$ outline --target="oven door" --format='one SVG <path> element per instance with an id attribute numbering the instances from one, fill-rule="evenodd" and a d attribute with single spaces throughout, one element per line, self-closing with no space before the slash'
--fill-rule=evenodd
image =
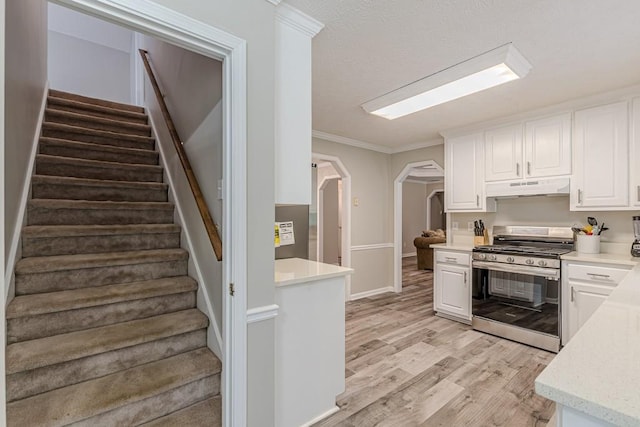
<path id="1" fill-rule="evenodd" d="M 560 336 L 560 294 L 559 290 L 560 274 L 560 269 L 534 267 L 491 262 L 473 261 L 472 288 L 472 315 L 476 317 L 558 337 Z"/>

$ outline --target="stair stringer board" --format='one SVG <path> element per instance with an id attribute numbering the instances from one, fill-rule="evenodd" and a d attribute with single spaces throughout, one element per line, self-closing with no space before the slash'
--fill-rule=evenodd
<path id="1" fill-rule="evenodd" d="M 22 229 L 27 225 L 27 203 L 31 199 L 32 179 L 35 169 L 35 164 L 47 102 L 49 91 L 49 82 L 47 81 L 45 85 L 37 123 L 33 139 L 31 143 L 29 158 L 23 187 L 21 193 L 17 218 L 12 234 L 6 266 L 4 286 L 5 306 L 9 304 L 15 295 L 15 270 L 16 262 L 22 257 L 21 250 L 21 241 Z"/>
<path id="2" fill-rule="evenodd" d="M 207 331 L 207 346 L 221 361 L 225 360 L 222 353 L 223 345 L 221 327 L 218 323 L 215 313 L 212 298 L 206 284 L 222 280 L 222 264 L 216 260 L 213 250 L 207 238 L 205 244 L 196 246 L 193 235 L 207 236 L 206 228 L 200 218 L 197 206 L 187 182 L 186 176 L 176 157 L 172 158 L 177 161 L 171 164 L 167 161 L 169 149 L 176 153 L 164 121 L 158 128 L 154 115 L 154 106 L 145 104 L 148 116 L 152 134 L 156 142 L 156 148 L 159 152 L 160 163 L 163 167 L 165 181 L 169 186 L 169 201 L 175 204 L 174 222 L 182 227 L 181 240 L 181 247 L 189 252 L 188 269 L 189 275 L 195 278 L 199 284 L 197 294 L 197 307 L 206 314 L 210 321 Z M 205 272 L 203 260 L 206 256 L 215 263 L 216 267 L 213 272 Z M 190 216 L 198 218 L 193 221 L 186 221 L 186 212 L 197 214 Z M 184 197 L 178 197 L 177 185 L 180 185 L 180 192 Z"/>

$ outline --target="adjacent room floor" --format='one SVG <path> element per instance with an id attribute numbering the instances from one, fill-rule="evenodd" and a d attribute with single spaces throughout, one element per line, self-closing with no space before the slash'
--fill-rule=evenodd
<path id="1" fill-rule="evenodd" d="M 319 426 L 510 426 L 547 426 L 556 409 L 554 403 L 534 394 L 534 379 L 554 357 L 551 353 L 475 331 L 469 326 L 435 316 L 433 310 L 433 273 L 429 271 L 418 271 L 415 257 L 403 259 L 403 290 L 401 294 L 390 293 L 346 303 L 346 390 L 336 401 L 342 410 L 315 425 Z"/>

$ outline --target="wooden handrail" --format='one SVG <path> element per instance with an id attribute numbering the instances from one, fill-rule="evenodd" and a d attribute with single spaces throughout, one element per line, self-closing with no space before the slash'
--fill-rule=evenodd
<path id="1" fill-rule="evenodd" d="M 203 221 L 209 238 L 218 261 L 222 261 L 222 244 L 218 229 L 213 220 L 209 209 L 202 193 L 197 179 L 194 173 L 183 146 L 174 123 L 169 112 L 158 84 L 147 57 L 148 52 L 142 49 L 138 49 L 140 54 L 154 91 L 177 153 L 183 168 Z"/>

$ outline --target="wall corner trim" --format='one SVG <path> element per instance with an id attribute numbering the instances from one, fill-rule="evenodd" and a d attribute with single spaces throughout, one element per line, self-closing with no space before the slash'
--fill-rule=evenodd
<path id="1" fill-rule="evenodd" d="M 277 317 L 279 309 L 279 306 L 275 304 L 263 306 L 252 308 L 247 311 L 247 324 L 268 320 Z"/>
<path id="2" fill-rule="evenodd" d="M 273 0 L 266 0 L 277 5 L 276 12 L 276 19 L 282 23 L 291 27 L 312 38 L 320 32 L 324 28 L 324 24 L 295 8 L 285 3 L 277 4 L 281 1 Z"/>

